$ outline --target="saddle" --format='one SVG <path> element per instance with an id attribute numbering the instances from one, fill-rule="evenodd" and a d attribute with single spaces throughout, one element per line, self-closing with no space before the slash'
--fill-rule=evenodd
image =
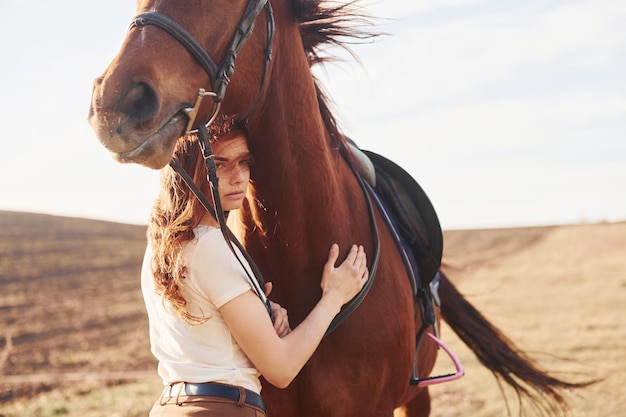
<path id="1" fill-rule="evenodd" d="M 382 202 L 383 210 L 387 210 L 404 244 L 409 248 L 417 264 L 419 286 L 423 288 L 430 284 L 440 268 L 443 250 L 443 236 L 441 228 L 436 212 L 427 195 L 418 183 L 405 170 L 395 163 L 380 155 L 370 151 L 361 150 L 352 144 L 351 148 L 353 156 L 357 159 L 358 171 L 374 189 L 378 197 Z"/>

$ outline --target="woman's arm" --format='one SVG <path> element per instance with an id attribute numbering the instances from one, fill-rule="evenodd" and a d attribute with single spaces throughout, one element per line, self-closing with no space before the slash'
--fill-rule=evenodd
<path id="1" fill-rule="evenodd" d="M 277 335 L 264 307 L 252 290 L 240 295 L 222 306 L 220 310 L 236 341 L 267 381 L 280 388 L 286 387 L 295 377 L 316 349 L 332 320 L 339 312 L 342 306 L 354 297 L 367 281 L 368 275 L 365 252 L 362 247 L 353 246 L 344 262 L 338 268 L 334 267 L 339 251 L 337 244 L 330 248 L 329 257 L 324 269 L 321 285 L 322 289 L 322 296 L 320 300 L 303 322 L 282 338 Z"/>

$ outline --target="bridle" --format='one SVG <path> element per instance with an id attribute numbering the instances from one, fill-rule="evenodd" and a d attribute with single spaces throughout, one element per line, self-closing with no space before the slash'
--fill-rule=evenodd
<path id="1" fill-rule="evenodd" d="M 213 98 L 213 107 L 208 119 L 204 124 L 207 128 L 214 120 L 218 113 L 228 85 L 234 73 L 236 59 L 239 52 L 253 32 L 256 19 L 264 8 L 266 15 L 267 36 L 265 52 L 264 68 L 258 96 L 263 94 L 272 57 L 272 51 L 275 29 L 275 23 L 272 9 L 269 0 L 249 0 L 246 8 L 235 31 L 233 38 L 222 62 L 218 66 L 204 48 L 186 29 L 168 15 L 158 12 L 145 12 L 136 16 L 129 27 L 129 31 L 135 28 L 141 29 L 147 26 L 155 26 L 163 30 L 184 46 L 205 71 L 212 83 L 212 90 L 208 91 L 203 88 L 199 89 L 194 105 L 181 110 L 188 116 L 188 123 L 184 134 L 197 133 L 198 129 L 194 127 L 195 120 L 204 97 L 209 96 Z"/>

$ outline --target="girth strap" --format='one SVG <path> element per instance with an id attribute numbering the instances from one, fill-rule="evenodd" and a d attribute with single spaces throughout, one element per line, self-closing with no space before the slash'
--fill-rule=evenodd
<path id="1" fill-rule="evenodd" d="M 380 239 L 376 220 L 374 210 L 369 191 L 365 182 L 358 172 L 355 171 L 354 167 L 350 164 L 354 174 L 364 194 L 368 210 L 372 232 L 374 235 L 374 256 L 369 271 L 369 276 L 367 281 L 361 290 L 348 304 L 344 306 L 340 313 L 333 319 L 324 336 L 326 336 L 333 331 L 355 311 L 365 298 L 369 292 L 374 281 L 377 270 L 380 257 Z"/>

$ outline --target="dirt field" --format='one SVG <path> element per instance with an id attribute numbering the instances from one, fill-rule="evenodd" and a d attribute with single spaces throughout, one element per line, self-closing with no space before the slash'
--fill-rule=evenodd
<path id="1" fill-rule="evenodd" d="M 139 288 L 138 271 L 144 247 L 144 227 L 40 215 L 0 212 L 0 417 L 58 416 L 83 417 L 109 416 L 126 417 L 144 416 L 160 390 L 147 340 L 147 325 Z M 626 384 L 626 329 L 619 320 L 626 311 L 626 223 L 571 226 L 446 232 L 445 260 L 449 265 L 448 273 L 466 297 L 544 368 L 573 381 L 604 378 L 602 382 L 571 395 L 572 417 L 623 416 L 626 402 L 622 395 Z M 433 417 L 498 417 L 507 415 L 506 406 L 496 381 L 444 324 L 442 338 L 460 357 L 467 373 L 463 379 L 433 388 Z M 442 359 L 436 368 L 447 373 L 451 365 Z M 517 415 L 515 397 L 509 395 L 513 415 Z"/>
<path id="2" fill-rule="evenodd" d="M 139 288 L 138 276 L 145 243 L 145 227 L 51 216 L 0 212 L 0 403 L 55 388 L 67 378 L 66 373 L 89 374 L 153 369 L 154 361 L 147 347 L 145 326 L 147 322 Z M 24 374 L 37 374 L 34 382 L 18 384 Z"/>
<path id="3" fill-rule="evenodd" d="M 575 381 L 604 378 L 601 382 L 569 396 L 572 417 L 616 417 L 626 415 L 626 400 L 623 395 L 626 384 L 626 327 L 621 324 L 626 310 L 626 223 L 615 223 L 547 228 L 465 232 L 452 232 L 446 237 L 449 248 L 447 260 L 460 268 L 453 275 L 458 288 L 488 317 L 516 342 L 520 348 L 538 360 L 541 366 L 564 378 Z M 459 340 L 444 326 L 443 337 L 460 357 L 466 368 L 466 375 L 463 379 L 433 388 L 435 417 L 477 416 L 486 417 L 506 416 L 506 409 L 499 389 L 494 379 Z M 510 395 L 512 409 L 516 410 L 516 399 Z M 437 365 L 443 367 L 442 360 Z"/>

